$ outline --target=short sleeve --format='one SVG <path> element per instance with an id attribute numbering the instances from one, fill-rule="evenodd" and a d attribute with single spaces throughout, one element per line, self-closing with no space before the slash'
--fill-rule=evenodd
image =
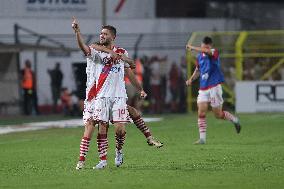
<path id="1" fill-rule="evenodd" d="M 124 60 L 124 64 L 125 68 L 130 68 L 130 65 L 126 62 Z M 128 53 L 125 49 L 124 55 L 127 57 L 128 57 Z"/>
<path id="2" fill-rule="evenodd" d="M 196 59 L 195 64 L 195 65 L 199 70 L 199 64 L 198 59 Z"/>
<path id="3" fill-rule="evenodd" d="M 219 56 L 219 53 L 217 49 L 211 49 L 212 57 L 214 60 L 217 60 Z"/>
<path id="4" fill-rule="evenodd" d="M 127 57 L 129 57 L 128 53 L 125 49 L 124 55 Z"/>
<path id="5" fill-rule="evenodd" d="M 86 57 L 90 57 L 94 58 L 98 53 L 98 51 L 93 48 L 92 48 L 89 46 L 88 46 L 90 54 L 89 52 L 89 54 L 85 54 Z"/>

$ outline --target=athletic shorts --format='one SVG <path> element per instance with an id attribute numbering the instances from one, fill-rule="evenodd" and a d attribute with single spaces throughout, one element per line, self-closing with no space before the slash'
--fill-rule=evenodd
<path id="1" fill-rule="evenodd" d="M 222 97 L 222 88 L 221 84 L 220 84 L 216 86 L 208 89 L 206 90 L 199 90 L 199 93 L 197 99 L 197 103 L 204 102 L 210 102 L 211 107 L 216 108 L 214 107 L 218 107 L 222 105 L 224 101 Z"/>
<path id="2" fill-rule="evenodd" d="M 83 120 L 86 125 L 87 120 L 92 120 L 96 122 L 102 122 L 107 123 L 110 121 L 113 123 L 126 123 L 130 122 L 129 112 L 128 112 L 126 103 L 127 99 L 125 98 L 115 97 L 117 98 L 110 98 L 108 97 L 104 98 L 98 98 L 93 100 L 93 101 L 85 103 L 86 111 L 84 109 Z"/>
<path id="3" fill-rule="evenodd" d="M 84 103 L 83 118 L 83 123 L 85 124 L 89 121 L 93 121 L 95 106 L 95 98 L 90 101 L 85 100 Z"/>

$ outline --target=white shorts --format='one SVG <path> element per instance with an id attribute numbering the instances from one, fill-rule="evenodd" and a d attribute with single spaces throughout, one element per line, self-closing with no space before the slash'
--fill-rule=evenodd
<path id="1" fill-rule="evenodd" d="M 93 121 L 95 106 L 95 98 L 90 101 L 85 100 L 84 103 L 83 119 L 83 122 L 85 126 L 88 121 Z"/>
<path id="2" fill-rule="evenodd" d="M 130 120 L 129 113 L 127 109 L 126 98 L 121 98 L 118 97 L 114 98 L 102 98 L 94 99 L 94 101 L 88 102 L 86 105 L 86 112 L 84 109 L 84 113 L 83 118 L 85 124 L 88 120 L 93 120 L 96 122 L 102 122 L 107 123 L 110 121 L 113 123 L 126 123 L 130 122 Z M 91 107 L 87 107 L 88 105 L 90 106 L 91 104 Z"/>
<path id="3" fill-rule="evenodd" d="M 210 102 L 211 107 L 216 108 L 214 107 L 218 107 L 222 105 L 224 101 L 222 97 L 222 88 L 221 84 L 218 84 L 217 86 L 210 88 L 206 90 L 199 90 L 199 93 L 197 99 L 197 103 L 204 102 Z"/>

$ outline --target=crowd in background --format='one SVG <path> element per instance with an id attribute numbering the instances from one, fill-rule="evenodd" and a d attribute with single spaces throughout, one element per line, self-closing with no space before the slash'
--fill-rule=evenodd
<path id="1" fill-rule="evenodd" d="M 146 99 L 143 100 L 139 98 L 137 91 L 127 79 L 126 82 L 126 87 L 128 94 L 128 104 L 133 106 L 142 112 L 154 114 L 167 113 L 183 113 L 187 111 L 187 88 L 185 84 L 187 77 L 187 66 L 185 57 L 181 57 L 179 61 L 177 62 L 170 61 L 167 56 L 162 57 L 156 56 L 147 56 L 145 55 L 136 59 L 136 75 L 138 80 L 142 85 L 145 91 L 148 95 Z M 46 71 L 50 77 L 50 84 L 52 100 L 52 104 L 48 105 L 49 108 L 43 107 L 38 107 L 37 100 L 36 78 L 34 73 L 32 70 L 30 61 L 26 60 L 24 69 L 21 72 L 22 101 L 23 113 L 26 115 L 37 115 L 41 113 L 61 113 L 70 116 L 79 116 L 82 114 L 84 98 L 78 96 L 78 91 L 73 91 L 61 85 L 64 77 L 63 72 L 60 67 L 60 62 L 56 63 L 54 68 Z M 261 78 L 271 67 L 270 62 L 278 60 L 264 59 L 246 59 L 243 68 L 243 80 L 261 80 Z M 235 82 L 235 70 L 234 66 L 222 66 L 223 71 L 224 71 L 226 83 L 230 86 L 234 86 Z M 284 66 L 282 66 L 276 70 L 265 80 L 282 80 L 284 77 Z"/>
<path id="2" fill-rule="evenodd" d="M 145 100 L 143 108 L 144 112 L 155 113 L 162 113 L 169 112 L 173 113 L 182 112 L 186 112 L 186 84 L 185 86 L 187 68 L 186 67 L 186 61 L 183 56 L 179 62 L 170 62 L 167 56 L 163 57 L 155 56 L 150 57 L 144 56 L 140 58 L 143 68 L 143 87 L 149 97 Z"/>
<path id="3" fill-rule="evenodd" d="M 32 69 L 30 60 L 26 60 L 25 65 L 20 74 L 21 83 L 22 101 L 22 111 L 24 115 L 35 115 L 52 113 L 55 114 L 62 113 L 67 116 L 71 116 L 80 115 L 83 109 L 82 104 L 82 100 L 80 101 L 76 96 L 74 92 L 70 92 L 67 88 L 62 86 L 62 83 L 64 76 L 58 61 L 53 69 L 48 69 L 47 72 L 50 78 L 50 85 L 52 101 L 51 105 L 38 106 L 37 85 L 37 80 L 36 75 Z"/>
<path id="4" fill-rule="evenodd" d="M 271 74 L 264 78 L 263 77 L 272 67 L 272 65 L 274 65 L 280 60 L 277 58 L 246 58 L 244 59 L 243 70 L 243 80 L 246 81 L 268 80 L 276 81 L 280 81 L 284 79 L 284 66 L 283 64 L 276 68 Z M 233 63 L 227 62 L 224 59 L 222 62 L 222 67 L 225 77 L 225 82 L 233 89 L 236 81 L 235 75 L 236 77 L 236 71 L 235 66 Z"/>
<path id="5" fill-rule="evenodd" d="M 276 58 L 256 58 L 252 59 L 247 58 L 244 67 L 244 72 L 243 74 L 244 80 L 261 80 L 261 78 L 270 68 L 271 70 L 271 63 L 273 62 L 274 64 L 278 62 L 278 59 Z M 281 67 L 275 70 L 266 80 L 270 80 L 279 81 L 283 79 L 284 79 L 284 68 L 282 65 Z"/>

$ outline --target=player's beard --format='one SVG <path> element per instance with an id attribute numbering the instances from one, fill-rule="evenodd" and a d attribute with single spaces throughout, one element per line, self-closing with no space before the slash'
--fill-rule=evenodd
<path id="1" fill-rule="evenodd" d="M 111 44 L 111 40 L 106 39 L 104 42 L 101 42 L 100 40 L 100 44 L 104 46 L 107 46 Z"/>

